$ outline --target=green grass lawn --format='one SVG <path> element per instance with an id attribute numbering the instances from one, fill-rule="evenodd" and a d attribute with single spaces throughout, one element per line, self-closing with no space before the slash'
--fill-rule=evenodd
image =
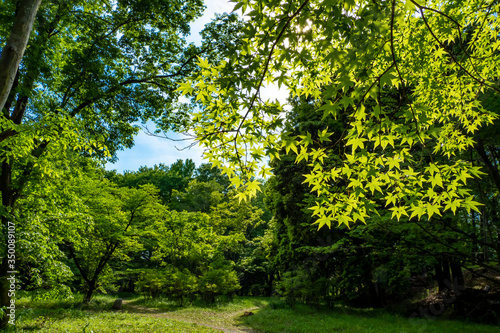
<path id="1" fill-rule="evenodd" d="M 79 309 L 80 299 L 64 301 L 36 301 L 32 302 L 27 298 L 18 300 L 16 314 L 19 318 L 15 327 L 9 327 L 9 331 L 16 332 L 84 332 L 88 333 L 95 332 L 156 332 L 160 333 L 181 332 L 199 332 L 203 333 L 220 332 L 220 330 L 187 322 L 174 320 L 146 312 L 142 313 L 136 312 L 129 313 L 125 308 L 121 311 L 111 310 L 112 305 L 116 297 L 98 295 L 86 309 Z"/>
<path id="2" fill-rule="evenodd" d="M 100 295 L 85 309 L 79 309 L 79 299 L 64 301 L 39 301 L 33 302 L 26 298 L 18 300 L 17 316 L 20 316 L 15 328 L 11 327 L 10 332 L 148 332 L 168 333 L 173 332 L 287 332 L 293 333 L 336 332 L 448 332 L 491 332 L 500 333 L 500 327 L 476 324 L 457 321 L 412 319 L 390 314 L 382 310 L 374 309 L 356 309 L 339 306 L 332 310 L 324 308 L 319 310 L 299 304 L 294 310 L 287 307 L 281 300 L 275 299 L 252 297 L 236 297 L 232 302 L 228 301 L 210 305 L 196 302 L 188 306 L 181 307 L 167 300 L 151 300 L 133 295 L 126 296 L 123 310 L 115 311 L 110 309 L 116 297 Z M 254 315 L 241 317 L 245 311 L 252 311 Z"/>

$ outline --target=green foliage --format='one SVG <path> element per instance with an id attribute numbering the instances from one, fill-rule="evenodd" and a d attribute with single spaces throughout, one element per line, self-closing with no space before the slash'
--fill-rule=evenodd
<path id="1" fill-rule="evenodd" d="M 202 163 L 195 171 L 195 177 L 197 181 L 202 182 L 206 182 L 215 181 L 223 187 L 223 192 L 227 191 L 231 184 L 227 176 L 227 175 L 222 174 L 221 170 L 209 163 Z"/>
<path id="2" fill-rule="evenodd" d="M 86 302 L 90 301 L 93 292 L 105 282 L 113 278 L 112 269 L 107 265 L 113 260 L 125 261 L 130 260 L 129 253 L 142 250 L 139 238 L 146 226 L 151 225 L 156 221 L 164 218 L 165 210 L 159 203 L 157 197 L 157 191 L 152 185 L 143 185 L 138 189 L 120 188 L 105 179 L 94 177 L 84 176 L 67 185 L 80 207 L 80 211 L 75 216 L 69 217 L 71 229 L 60 235 L 62 247 L 72 261 L 72 266 L 81 278 L 87 295 Z"/>
<path id="3" fill-rule="evenodd" d="M 227 295 L 232 296 L 240 287 L 236 273 L 233 269 L 231 263 L 220 258 L 209 265 L 206 271 L 199 276 L 195 275 L 185 268 L 181 269 L 171 266 L 165 268 L 161 268 L 146 270 L 140 273 L 139 278 L 136 284 L 137 290 L 153 298 L 163 296 L 175 301 L 182 306 L 186 300 L 191 302 L 199 294 L 204 301 L 209 303 L 213 303 L 217 295 Z"/>
<path id="4" fill-rule="evenodd" d="M 200 16 L 204 7 L 202 0 L 174 1 L 155 0 L 107 1 L 43 1 L 37 13 L 29 42 L 19 67 L 11 90 L 1 92 L 9 97 L 0 113 L 0 209 L 2 239 L 7 240 L 7 222 L 14 222 L 20 232 L 19 265 L 23 272 L 23 283 L 35 282 L 37 287 L 45 288 L 67 282 L 71 275 L 60 247 L 74 260 L 86 260 L 85 267 L 71 266 L 86 282 L 90 291 L 96 289 L 99 275 L 110 268 L 106 266 L 109 260 L 129 257 L 127 252 L 141 248 L 131 228 L 120 229 L 133 208 L 129 200 L 141 200 L 128 194 L 149 190 L 130 191 L 107 188 L 101 199 L 98 191 L 57 188 L 60 183 L 67 180 L 63 174 L 70 171 L 76 155 L 103 161 L 116 159 L 116 151 L 133 146 L 133 137 L 139 130 L 138 124 L 153 120 L 161 130 L 178 130 L 188 125 L 191 107 L 179 100 L 180 93 L 176 92 L 177 82 L 199 68 L 194 61 L 198 55 L 217 58 L 232 47 L 240 25 L 235 15 L 225 15 L 208 25 L 203 32 L 204 40 L 201 47 L 186 43 L 185 38 L 189 33 L 189 23 Z M 11 31 L 13 19 L 23 2 L 8 0 L 0 4 L 0 48 L 4 47 L 7 39 L 19 31 Z M 1 266 L 7 265 L 5 241 L 0 248 Z M 6 295 L 5 270 L 1 271 L 0 294 Z M 68 198 L 71 193 L 88 197 L 89 206 L 77 198 Z M 9 305 L 9 297 L 1 297 L 2 306 Z M 104 189 L 95 181 L 90 181 L 98 189 Z M 127 207 L 117 204 L 120 199 Z M 60 205 L 66 199 L 67 207 Z M 122 251 L 114 252 L 123 245 Z M 102 181 L 104 187 L 110 183 Z M 82 253 L 72 255 L 70 251 Z"/>
<path id="5" fill-rule="evenodd" d="M 0 160 L 2 164 L 2 180 L 0 187 L 2 198 L 1 216 L 5 224 L 7 220 L 25 222 L 17 218 L 20 205 L 15 205 L 17 200 L 30 194 L 30 183 L 60 175 L 60 169 L 50 167 L 53 160 L 67 158 L 68 152 L 75 151 L 81 155 L 113 160 L 116 151 L 133 145 L 133 136 L 139 129 L 137 122 L 155 121 L 162 130 L 179 129 L 187 124 L 189 108 L 178 101 L 179 94 L 174 91 L 179 80 L 198 68 L 193 60 L 200 55 L 217 58 L 222 50 L 230 50 L 239 26 L 235 15 L 225 15 L 208 25 L 202 34 L 206 39 L 201 47 L 186 45 L 185 38 L 189 33 L 189 22 L 202 15 L 203 1 L 149 1 L 135 0 L 111 4 L 105 1 L 91 1 L 43 2 L 37 14 L 30 40 L 8 100 L 0 115 Z M 5 45 L 19 1 L 7 1 L 2 4 L 0 23 L 0 45 Z M 50 180 L 45 186 L 50 187 Z"/>
<path id="6" fill-rule="evenodd" d="M 221 199 L 217 199 L 213 204 L 207 197 L 208 202 L 200 203 L 201 207 L 196 207 L 197 203 L 197 199 L 204 201 L 203 195 L 210 196 L 211 192 L 217 192 L 226 193 L 230 184 L 226 176 L 221 174 L 221 170 L 208 163 L 202 164 L 197 168 L 191 159 L 184 160 L 179 160 L 169 166 L 162 164 L 151 167 L 140 167 L 138 171 L 126 171 L 123 175 L 115 173 L 117 171 L 107 171 L 106 177 L 121 186 L 136 187 L 140 185 L 151 184 L 159 189 L 159 194 L 165 204 L 168 204 L 171 209 L 179 210 L 198 211 L 208 212 L 211 205 L 215 204 Z M 193 181 L 197 181 L 197 185 L 191 184 Z M 199 199 L 192 196 L 201 196 Z M 199 190 L 205 193 L 198 193 Z M 212 186 L 212 190 L 208 189 Z"/>
<path id="7" fill-rule="evenodd" d="M 195 170 L 195 165 L 193 161 L 189 159 L 185 161 L 179 160 L 169 166 L 162 164 L 151 167 L 140 167 L 138 171 L 127 171 L 122 175 L 112 171 L 107 173 L 108 178 L 121 186 L 133 187 L 137 187 L 141 185 L 151 184 L 159 189 L 159 194 L 165 204 L 170 202 L 170 201 L 173 190 L 184 191 L 188 184 L 193 178 L 193 174 Z"/>
<path id="8" fill-rule="evenodd" d="M 244 188 L 249 195 L 255 194 L 258 182 L 254 175 L 268 176 L 271 170 L 258 164 L 267 156 L 274 160 L 280 147 L 296 154 L 296 161 L 306 160 L 310 168 L 304 179 L 317 199 L 310 207 L 319 227 L 333 223 L 350 225 L 389 209 L 396 220 L 405 217 L 417 220 L 439 216 L 447 212 L 479 210 L 479 204 L 470 192 L 470 185 L 466 180 L 482 175 L 479 169 L 460 155 L 474 145 L 473 134 L 496 118 L 495 114 L 483 106 L 481 96 L 499 92 L 498 81 L 498 5 L 495 1 L 484 4 L 474 0 L 451 3 L 440 1 L 420 2 L 396 0 L 382 3 L 367 1 L 308 1 L 288 3 L 273 1 L 237 2 L 236 7 L 245 10 L 248 16 L 241 45 L 233 55 L 213 66 L 201 58 L 197 63 L 202 69 L 178 89 L 184 93 L 193 94 L 204 107 L 193 115 L 196 133 L 208 150 L 205 156 L 227 174 L 235 186 Z M 271 83 L 287 87 L 293 97 L 309 96 L 318 102 L 324 119 L 345 118 L 346 125 L 338 140 L 332 140 L 332 130 L 309 132 L 301 137 L 280 134 L 284 121 L 285 107 L 278 102 L 264 101 L 259 98 L 260 89 Z M 339 192 L 335 188 L 344 184 L 349 191 Z M 388 101 L 386 97 L 394 92 L 398 97 Z M 340 154 L 340 160 L 328 159 L 335 154 Z"/>
<path id="9" fill-rule="evenodd" d="M 141 273 L 137 282 L 136 283 L 137 290 L 151 297 L 155 298 L 159 296 L 165 296 L 178 302 L 182 307 L 184 300 L 193 300 L 198 291 L 197 278 L 186 269 L 181 270 L 174 267 L 170 267 L 166 268 L 161 268 L 146 270 Z"/>
<path id="10" fill-rule="evenodd" d="M 293 271 L 289 271 L 283 274 L 282 279 L 279 281 L 276 289 L 285 299 L 286 303 L 293 309 L 298 301 L 308 304 L 314 305 L 318 308 L 320 304 L 327 304 L 332 307 L 333 305 L 334 288 L 332 280 L 324 277 L 317 278 L 315 279 L 313 275 L 314 273 L 311 267 L 301 267 Z"/>
<path id="11" fill-rule="evenodd" d="M 33 300 L 70 300 L 74 298 L 74 296 L 69 286 L 62 284 L 55 284 L 50 286 L 51 288 L 47 290 L 37 290 L 33 297 Z"/>
<path id="12" fill-rule="evenodd" d="M 231 263 L 218 258 L 208 266 L 208 270 L 201 275 L 199 279 L 199 290 L 203 299 L 210 303 L 215 302 L 215 295 L 227 295 L 232 296 L 240 287 L 237 275 L 233 269 Z"/>
<path id="13" fill-rule="evenodd" d="M 222 201 L 223 197 L 222 190 L 223 192 L 223 186 L 213 180 L 206 182 L 199 182 L 196 179 L 188 184 L 184 193 L 173 189 L 170 208 L 174 210 L 181 211 L 185 210 L 188 211 L 209 213 L 212 208 Z"/>

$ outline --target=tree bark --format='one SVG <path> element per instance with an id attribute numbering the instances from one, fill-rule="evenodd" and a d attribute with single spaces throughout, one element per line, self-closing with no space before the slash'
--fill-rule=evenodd
<path id="1" fill-rule="evenodd" d="M 0 56 L 0 109 L 2 111 L 8 98 L 18 69 L 29 39 L 32 28 L 41 0 L 21 0 L 10 35 Z"/>
<path id="2" fill-rule="evenodd" d="M 438 291 L 440 292 L 444 290 L 445 286 L 443 282 L 443 278 L 441 266 L 438 262 L 434 267 L 435 269 L 435 280 L 437 281 L 438 285 Z"/>
<path id="3" fill-rule="evenodd" d="M 465 281 L 462 270 L 460 265 L 454 262 L 450 262 L 450 266 L 452 273 L 453 279 L 453 283 L 454 291 L 459 293 L 460 291 L 465 289 Z"/>
<path id="4" fill-rule="evenodd" d="M 444 281 L 444 282 L 448 285 L 452 283 L 452 278 L 450 269 L 450 265 L 448 260 L 443 260 L 441 261 L 442 265 L 442 270 Z"/>
<path id="5" fill-rule="evenodd" d="M 491 177 L 491 179 L 497 188 L 498 189 L 500 190 L 500 174 L 499 170 L 495 167 L 488 156 L 488 155 L 484 147 L 484 145 L 481 139 L 478 139 L 475 148 L 481 158 L 489 173 Z"/>
<path id="6" fill-rule="evenodd" d="M 96 282 L 97 281 L 93 280 L 88 283 L 87 288 L 83 302 L 84 304 L 88 304 L 91 300 L 94 292 L 96 288 Z"/>

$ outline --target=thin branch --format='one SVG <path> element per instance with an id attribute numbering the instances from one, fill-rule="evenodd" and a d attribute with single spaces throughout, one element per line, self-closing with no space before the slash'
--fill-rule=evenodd
<path id="1" fill-rule="evenodd" d="M 280 42 L 281 38 L 291 22 L 302 10 L 307 4 L 310 0 L 306 0 L 297 10 L 292 16 L 290 16 L 274 42 L 268 55 L 259 81 L 256 87 L 256 91 L 253 96 L 247 111 L 243 117 L 237 129 L 234 140 L 235 149 L 240 166 L 241 170 L 244 170 L 239 153 L 237 149 L 237 139 L 238 135 L 241 135 L 241 129 L 243 125 L 250 113 L 254 106 L 256 100 L 264 79 L 267 73 L 272 56 L 277 45 Z"/>
<path id="2" fill-rule="evenodd" d="M 394 44 L 394 29 L 395 7 L 395 0 L 392 0 L 391 23 L 391 27 L 390 29 L 391 33 L 390 42 L 392 58 L 400 81 L 402 86 L 402 90 L 404 98 L 409 102 L 409 108 L 410 108 L 415 125 L 415 129 L 418 137 L 423 146 L 427 148 L 424 140 L 422 139 L 417 118 L 411 102 L 407 97 L 405 84 L 397 62 L 395 53 Z M 430 156 L 431 160 L 432 162 L 432 156 Z"/>
<path id="3" fill-rule="evenodd" d="M 488 83 L 481 77 L 482 81 L 473 75 L 465 68 L 463 66 L 455 57 L 451 52 L 447 51 L 446 47 L 445 46 L 438 38 L 430 26 L 425 16 L 424 11 L 424 7 L 421 6 L 412 0 L 411 0 L 419 9 L 421 15 L 427 28 L 433 37 L 442 49 L 446 51 L 453 61 L 461 69 L 470 77 L 477 82 L 482 85 L 484 85 L 500 93 L 500 89 L 495 87 Z"/>

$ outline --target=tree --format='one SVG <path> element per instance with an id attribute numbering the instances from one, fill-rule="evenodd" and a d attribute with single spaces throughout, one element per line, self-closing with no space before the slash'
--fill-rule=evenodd
<path id="1" fill-rule="evenodd" d="M 481 175 L 480 169 L 461 157 L 461 153 L 474 145 L 473 135 L 480 127 L 492 123 L 497 116 L 486 108 L 481 97 L 487 94 L 498 94 L 499 41 L 498 4 L 494 1 L 484 2 L 472 0 L 455 2 L 431 1 L 423 3 L 416 1 L 319 1 L 306 0 L 288 3 L 273 1 L 237 2 L 235 8 L 241 8 L 248 16 L 242 44 L 234 54 L 215 66 L 202 59 L 197 63 L 204 69 L 178 88 L 185 94 L 191 94 L 203 107 L 193 115 L 195 132 L 203 145 L 209 149 L 206 155 L 214 165 L 222 168 L 236 186 L 245 188 L 250 195 L 257 191 L 257 179 L 252 175 L 271 173 L 268 167 L 261 168 L 259 162 L 265 157 L 276 158 L 280 147 L 296 154 L 296 161 L 306 160 L 312 169 L 304 178 L 317 198 L 312 207 L 318 226 L 359 222 L 387 207 L 398 220 L 404 216 L 416 219 L 428 218 L 448 212 L 478 210 L 479 205 L 470 191 L 468 179 Z M 311 96 L 320 101 L 323 118 L 345 117 L 349 122 L 338 140 L 331 140 L 331 129 L 290 137 L 282 136 L 284 107 L 277 102 L 263 101 L 258 93 L 268 83 L 286 86 L 292 96 Z M 389 106 L 384 100 L 384 95 L 397 91 L 399 104 Z M 346 184 L 347 192 L 333 190 L 337 184 Z M 335 163 L 327 157 L 337 153 L 343 155 Z M 378 194 L 383 196 L 382 203 L 377 200 Z"/>
<path id="2" fill-rule="evenodd" d="M 159 268 L 161 276 L 151 277 L 148 271 L 144 271 L 141 275 L 139 283 L 141 289 L 150 293 L 167 295 L 176 298 L 182 302 L 184 297 L 192 296 L 196 293 L 201 293 L 206 300 L 212 302 L 217 294 L 227 294 L 239 289 L 239 283 L 231 261 L 226 258 L 225 253 L 235 249 L 245 238 L 241 232 L 235 231 L 226 225 L 224 219 L 216 214 L 209 214 L 197 212 L 184 212 L 170 211 L 167 218 L 148 227 L 149 231 L 156 236 L 157 244 L 152 259 L 158 266 L 167 268 Z M 176 279 L 177 274 L 188 276 L 192 276 L 197 280 L 197 284 L 190 279 Z"/>
<path id="3" fill-rule="evenodd" d="M 42 179 L 34 179 L 27 184 L 23 194 L 16 202 L 15 220 L 23 222 L 16 224 L 16 268 L 18 272 L 19 286 L 24 290 L 32 290 L 36 298 L 72 297 L 70 285 L 75 276 L 68 265 L 66 253 L 63 252 L 59 246 L 64 240 L 78 238 L 76 219 L 82 212 L 82 206 L 75 198 L 75 192 L 69 189 L 84 175 L 91 175 L 96 176 L 103 173 L 95 161 L 81 156 L 74 152 L 69 150 L 52 159 L 46 159 L 42 167 L 57 171 L 46 174 Z"/>
<path id="4" fill-rule="evenodd" d="M 93 179 L 85 177 L 72 186 L 75 196 L 85 208 L 74 219 L 74 233 L 71 238 L 64 238 L 62 246 L 73 263 L 78 275 L 82 278 L 84 286 L 84 302 L 88 303 L 96 290 L 103 282 L 102 276 L 109 269 L 108 264 L 114 259 L 118 258 L 124 261 L 129 260 L 129 253 L 141 250 L 141 244 L 138 239 L 144 229 L 165 217 L 165 208 L 158 203 L 157 196 L 157 191 L 152 185 L 145 185 L 138 189 L 119 188 L 115 185 L 102 179 Z"/>
<path id="5" fill-rule="evenodd" d="M 173 190 L 170 208 L 174 210 L 181 211 L 185 210 L 195 212 L 195 211 L 207 213 L 210 212 L 211 207 L 216 205 L 223 200 L 224 195 L 221 193 L 223 189 L 222 185 L 213 180 L 206 182 L 199 182 L 195 180 L 190 182 L 184 192 L 180 192 L 176 190 Z"/>
<path id="6" fill-rule="evenodd" d="M 203 163 L 197 168 L 195 172 L 195 176 L 196 180 L 200 182 L 204 182 L 215 181 L 223 187 L 223 191 L 225 194 L 228 190 L 231 184 L 227 176 L 223 174 L 219 168 L 215 167 L 209 163 Z"/>
<path id="7" fill-rule="evenodd" d="M 271 257 L 278 277 L 277 289 L 292 304 L 297 301 L 318 302 L 317 287 L 329 290 L 330 294 L 322 292 L 325 301 L 341 299 L 363 306 L 381 306 L 415 297 L 413 281 L 426 282 L 430 292 L 430 278 L 436 279 L 438 290 L 448 299 L 453 289 L 453 308 L 461 316 L 476 319 L 482 314 L 494 312 L 485 309 L 482 305 L 475 310 L 479 296 L 466 283 L 461 269 L 466 269 L 475 276 L 499 284 L 486 275 L 498 273 L 494 241 L 498 235 L 494 213 L 497 189 L 491 183 L 494 178 L 486 178 L 470 187 L 478 197 L 490 197 L 485 202 L 481 219 L 464 211 L 455 216 L 450 212 L 429 219 L 411 220 L 404 216 L 399 221 L 391 220 L 392 210 L 379 208 L 379 214 L 366 219 L 366 224 L 354 224 L 348 229 L 344 226 L 331 230 L 324 228 L 314 232 L 309 211 L 303 208 L 316 199 L 308 190 L 302 175 L 308 173 L 312 167 L 304 160 L 293 164 L 294 156 L 286 155 L 284 146 L 280 152 L 280 157 L 272 162 L 274 176 L 269 180 L 268 201 L 274 214 L 273 233 L 275 244 Z M 314 110 L 323 107 L 311 98 L 302 97 L 298 100 L 288 100 L 292 108 L 287 114 L 286 135 L 302 135 L 320 132 L 328 126 L 336 133 L 342 133 L 342 120 L 324 119 Z M 478 131 L 477 136 L 488 139 L 490 150 L 488 160 L 496 158 L 491 146 L 495 144 L 494 125 Z M 481 162 L 471 147 L 461 156 L 480 166 Z M 338 184 L 336 191 L 348 191 L 347 184 Z M 479 250 L 488 253 L 486 260 L 478 256 Z M 343 157 L 341 153 L 328 156 L 330 160 Z M 390 105 L 391 96 L 387 93 L 385 105 Z M 383 195 L 379 195 L 377 200 L 383 200 Z M 481 188 L 489 194 L 479 192 Z M 423 275 L 430 277 L 424 280 Z M 472 268 L 480 266 L 480 270 Z M 330 288 L 324 282 L 329 282 Z"/>
<path id="8" fill-rule="evenodd" d="M 184 38 L 189 32 L 189 22 L 200 16 L 203 8 L 202 0 L 176 1 L 154 0 L 127 0 L 110 3 L 106 1 L 44 1 L 36 12 L 38 1 L 11 1 L 1 2 L 0 36 L 2 51 L 0 62 L 0 94 L 1 98 L 0 131 L 0 161 L 1 165 L 0 188 L 2 199 L 1 218 L 4 232 L 9 221 L 19 223 L 26 222 L 17 219 L 18 199 L 25 195 L 30 182 L 57 171 L 46 168 L 49 160 L 70 148 L 85 156 L 112 159 L 116 151 L 133 144 L 133 136 L 138 130 L 137 122 L 155 121 L 164 130 L 180 128 L 186 124 L 189 107 L 178 102 L 177 81 L 199 67 L 192 61 L 202 54 L 215 60 L 227 50 L 231 50 L 238 24 L 236 16 L 227 15 L 208 25 L 203 33 L 204 40 L 201 46 L 187 45 Z M 1 307 L 10 304 L 6 287 L 6 249 L 3 245 L 0 254 L 2 261 L 0 282 Z M 10 51 L 13 44 L 19 45 L 17 54 Z M 34 18 L 30 35 L 30 20 L 22 21 L 28 17 Z M 23 56 L 21 45 L 27 45 Z M 6 241 L 7 233 L 3 232 L 2 236 Z M 12 70 L 16 74 L 12 81 Z"/>

